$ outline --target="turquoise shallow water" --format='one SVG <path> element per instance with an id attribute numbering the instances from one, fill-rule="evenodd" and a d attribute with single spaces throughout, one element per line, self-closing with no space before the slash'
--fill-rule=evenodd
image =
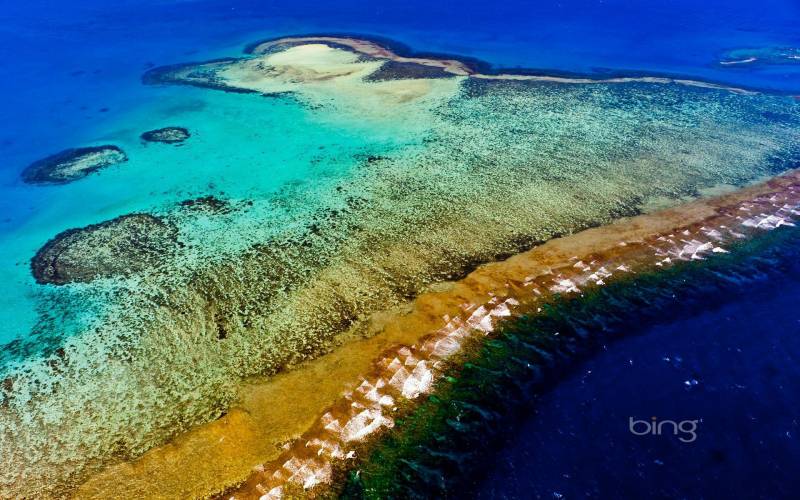
<path id="1" fill-rule="evenodd" d="M 361 127 L 315 116 L 294 100 L 237 95 L 192 88 L 153 89 L 160 96 L 149 105 L 133 109 L 94 137 L 88 144 L 112 143 L 122 147 L 130 158 L 127 163 L 113 167 L 74 184 L 50 187 L 16 185 L 11 194 L 25 200 L 22 212 L 0 236 L 3 260 L 17 265 L 2 267 L 0 319 L 9 327 L 3 330 L 3 342 L 25 335 L 34 322 L 37 287 L 31 278 L 28 260 L 45 242 L 59 232 L 134 212 L 171 210 L 181 201 L 211 194 L 236 202 L 254 198 L 262 199 L 294 185 L 311 183 L 321 187 L 342 177 L 364 157 L 402 145 L 415 137 L 398 133 L 399 129 Z M 170 125 L 188 126 L 192 134 L 190 141 L 182 146 L 143 143 L 139 136 L 143 131 Z M 270 227 L 260 227 L 259 232 L 269 233 Z M 228 242 L 234 244 L 236 239 L 229 237 Z"/>

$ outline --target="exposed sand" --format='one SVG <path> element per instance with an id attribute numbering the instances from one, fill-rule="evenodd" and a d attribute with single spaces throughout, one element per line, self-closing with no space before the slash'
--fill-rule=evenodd
<path id="1" fill-rule="evenodd" d="M 616 84 L 639 83 L 667 85 L 671 84 L 720 90 L 745 95 L 758 94 L 750 90 L 697 80 L 652 76 L 599 78 L 555 76 L 543 74 L 482 74 L 459 60 L 427 58 L 404 57 L 374 42 L 344 37 L 288 37 L 262 43 L 252 50 L 252 57 L 237 60 L 217 61 L 182 67 L 170 73 L 170 79 L 187 83 L 268 94 L 292 92 L 314 105 L 325 105 L 334 97 L 347 101 L 346 111 L 369 115 L 399 113 L 398 105 L 454 94 L 462 78 L 558 83 L 563 84 Z M 440 69 L 454 77 L 441 79 L 418 78 L 374 82 L 365 80 L 387 61 L 415 64 Z"/>
<path id="2" fill-rule="evenodd" d="M 739 60 L 727 61 L 721 61 L 720 64 L 723 65 L 729 65 L 746 64 L 754 62 L 758 60 L 756 57 L 750 57 L 743 59 Z"/>
<path id="3" fill-rule="evenodd" d="M 262 54 L 277 46 L 285 44 L 295 44 L 319 42 L 323 43 L 327 42 L 350 47 L 355 51 L 376 58 L 392 60 L 398 62 L 412 63 L 441 68 L 455 75 L 462 76 L 472 75 L 474 71 L 461 61 L 449 59 L 439 59 L 404 57 L 398 55 L 389 49 L 370 41 L 344 37 L 323 37 L 287 37 L 262 43 L 253 48 L 252 53 L 257 54 Z"/>
<path id="4" fill-rule="evenodd" d="M 202 497 L 216 494 L 251 477 L 234 498 L 280 497 L 284 486 L 294 484 L 294 488 L 311 487 L 328 481 L 332 460 L 347 457 L 353 446 L 392 424 L 391 409 L 395 402 L 429 392 L 436 375 L 435 362 L 457 352 L 462 339 L 491 332 L 498 320 L 512 313 L 516 307 L 529 307 L 542 293 L 576 293 L 585 286 L 600 286 L 613 275 L 684 260 L 701 259 L 725 251 L 724 244 L 752 232 L 791 224 L 800 202 L 800 172 L 796 170 L 765 183 L 728 194 L 637 217 L 551 241 L 509 259 L 482 266 L 462 280 L 421 295 L 405 310 L 379 312 L 368 319 L 371 338 L 349 340 L 333 352 L 270 379 L 252 379 L 241 386 L 241 403 L 219 420 L 194 428 L 167 445 L 153 449 L 135 462 L 115 465 L 91 478 L 75 492 L 78 498 L 106 498 L 119 495 L 153 498 Z"/>
<path id="5" fill-rule="evenodd" d="M 454 95 L 458 88 L 458 78 L 446 79 L 426 79 L 422 78 L 397 81 L 368 82 L 364 79 L 379 69 L 386 62 L 382 60 L 363 60 L 359 53 L 333 46 L 315 42 L 290 47 L 280 51 L 232 62 L 203 64 L 178 70 L 172 77 L 189 82 L 202 80 L 194 69 L 201 69 L 200 74 L 207 75 L 208 81 L 224 87 L 267 94 L 277 94 L 291 92 L 312 106 L 325 106 L 334 101 L 343 103 L 340 112 L 357 114 L 366 118 L 397 114 L 401 112 L 405 104 L 424 105 L 426 101 L 435 102 L 443 96 Z"/>

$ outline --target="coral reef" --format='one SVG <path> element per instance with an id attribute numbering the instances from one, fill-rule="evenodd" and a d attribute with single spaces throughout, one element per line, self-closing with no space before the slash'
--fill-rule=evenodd
<path id="1" fill-rule="evenodd" d="M 432 78 L 450 78 L 455 76 L 441 68 L 415 63 L 403 62 L 399 62 L 388 60 L 380 68 L 364 79 L 367 81 L 379 81 L 405 79 Z"/>
<path id="2" fill-rule="evenodd" d="M 112 145 L 76 148 L 65 150 L 37 161 L 28 166 L 22 173 L 22 178 L 26 183 L 35 184 L 64 184 L 78 180 L 104 168 L 127 161 L 127 156 L 119 147 Z"/>
<path id="3" fill-rule="evenodd" d="M 177 229 L 170 223 L 149 214 L 131 214 L 82 228 L 64 231 L 49 241 L 36 253 L 31 262 L 32 273 L 38 283 L 60 285 L 76 282 L 88 283 L 97 278 L 129 275 L 159 265 L 173 250 L 177 240 Z"/>
<path id="4" fill-rule="evenodd" d="M 156 142 L 172 144 L 177 144 L 182 143 L 190 137 L 190 133 L 189 130 L 183 127 L 166 127 L 144 132 L 141 136 L 142 140 L 149 142 Z"/>
<path id="5" fill-rule="evenodd" d="M 228 201 L 220 199 L 213 195 L 207 195 L 201 197 L 185 200 L 180 202 L 180 206 L 185 209 L 196 212 L 202 212 L 212 214 L 223 214 L 228 213 L 233 209 Z"/>

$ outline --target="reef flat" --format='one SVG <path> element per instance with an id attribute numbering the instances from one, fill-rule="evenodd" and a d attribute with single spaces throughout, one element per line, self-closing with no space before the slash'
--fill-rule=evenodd
<path id="1" fill-rule="evenodd" d="M 111 145 L 88 147 L 68 149 L 34 162 L 22 172 L 22 178 L 26 183 L 35 184 L 64 184 L 78 180 L 104 168 L 127 161 L 127 156 L 119 147 Z"/>
<path id="2" fill-rule="evenodd" d="M 470 296 L 469 286 L 441 304 L 425 292 L 448 287 L 480 266 L 545 244 L 525 272 L 569 259 L 566 248 L 548 257 L 550 240 L 665 207 L 673 207 L 720 190 L 733 190 L 792 169 L 800 157 L 800 108 L 788 97 L 672 81 L 565 82 L 554 80 L 478 77 L 463 61 L 410 58 L 389 54 L 371 41 L 356 51 L 350 42 L 315 39 L 280 43 L 239 58 L 160 69 L 148 77 L 150 81 L 235 91 L 231 99 L 264 100 L 253 94 L 271 94 L 298 104 L 310 122 L 393 140 L 362 145 L 352 163 L 331 175 L 269 191 L 249 190 L 251 196 L 229 201 L 237 210 L 198 209 L 219 205 L 205 193 L 191 194 L 196 202 L 158 207 L 152 212 L 175 229 L 179 244 L 154 267 L 144 266 L 136 273 L 42 288 L 42 316 L 34 335 L 48 335 L 57 348 L 34 358 L 4 360 L 0 434 L 0 487 L 16 496 L 42 496 L 72 493 L 92 474 L 106 468 L 114 474 L 84 484 L 78 495 L 107 496 L 110 476 L 118 489 L 125 474 L 132 474 L 128 491 L 150 495 L 156 486 L 179 496 L 211 495 L 245 479 L 253 465 L 276 459 L 277 444 L 301 435 L 343 391 L 342 385 L 367 372 L 391 343 L 410 345 L 444 325 L 443 316 L 462 317 Z M 194 426 L 207 430 L 183 439 L 200 447 L 151 470 L 147 456 L 166 458 L 157 448 Z M 654 226 L 666 231 L 686 223 L 687 214 L 663 212 L 629 234 L 650 235 Z M 410 316 L 407 331 L 380 322 L 394 311 L 428 308 L 423 316 Z M 397 66 L 371 80 L 388 62 L 431 66 L 436 73 L 397 71 Z M 506 286 L 498 267 L 480 267 L 473 278 Z M 251 391 L 241 382 L 251 377 L 293 382 Z M 613 246 L 624 238 L 612 230 L 589 233 Z M 303 367 L 317 358 L 339 361 L 317 365 L 313 377 Z M 226 425 L 234 432 L 221 446 L 219 425 Z M 254 402 L 253 411 L 236 411 L 237 400 Z M 104 306 L 87 319 L 86 303 Z M 713 214 L 707 205 L 693 205 L 701 216 Z M 317 152 L 336 146 L 321 137 Z M 316 385 L 291 385 L 302 378 Z M 58 337 L 74 323 L 81 327 Z M 132 479 L 147 470 L 148 480 Z"/>
<path id="3" fill-rule="evenodd" d="M 792 227 L 800 212 L 800 176 L 796 173 L 729 195 L 629 219 L 551 241 L 507 260 L 480 267 L 463 280 L 421 295 L 407 308 L 374 315 L 369 322 L 376 333 L 368 339 L 353 339 L 335 351 L 282 376 L 245 385 L 243 402 L 219 420 L 193 430 L 165 448 L 154 449 L 137 462 L 112 468 L 92 479 L 79 490 L 79 496 L 100 497 L 122 484 L 136 485 L 136 495 L 205 496 L 219 490 L 221 483 L 235 484 L 252 469 L 256 456 L 271 457 L 267 463 L 258 466 L 244 486 L 224 493 L 224 498 L 278 498 L 283 494 L 317 493 L 337 476 L 336 469 L 351 467 L 355 457 L 364 457 L 370 441 L 383 436 L 410 408 L 409 404 L 431 393 L 459 356 L 493 332 L 502 321 L 536 312 L 554 299 L 577 300 L 594 289 L 636 279 L 638 275 L 692 262 L 713 261 L 729 254 L 730 247 L 777 228 Z M 216 459 L 212 464 L 198 459 L 213 449 Z M 273 402 L 290 397 L 293 405 L 277 406 Z M 191 465 L 196 474 L 188 476 L 181 472 Z M 158 478 L 154 483 L 144 484 L 143 477 Z"/>
<path id="4" fill-rule="evenodd" d="M 154 68 L 147 71 L 142 77 L 142 82 L 147 85 L 151 85 L 175 83 L 179 83 L 229 92 L 240 93 L 249 93 L 253 91 L 226 86 L 221 82 L 213 78 L 213 74 L 207 72 L 208 67 L 214 64 L 224 64 L 233 60 L 235 60 L 230 58 L 204 62 L 203 67 L 197 67 L 198 65 L 190 63 L 177 64 L 173 65 Z"/>
<path id="5" fill-rule="evenodd" d="M 550 82 L 577 84 L 606 83 L 629 83 L 674 84 L 727 90 L 736 93 L 752 93 L 753 91 L 717 83 L 685 78 L 654 75 L 639 76 L 621 75 L 606 78 L 559 75 L 533 70 L 524 69 L 508 70 L 504 69 L 494 70 L 488 63 L 470 58 L 444 58 L 434 54 L 402 55 L 398 52 L 414 54 L 409 48 L 386 40 L 337 36 L 312 35 L 297 37 L 286 37 L 253 44 L 246 50 L 249 54 L 264 55 L 298 45 L 320 43 L 339 48 L 345 48 L 374 59 L 387 61 L 382 69 L 370 78 L 377 80 L 387 78 L 389 74 L 397 78 L 407 78 L 415 72 L 422 78 L 424 70 L 428 72 L 427 78 L 440 77 L 446 74 L 484 79 Z M 233 84 L 237 89 L 243 86 Z"/>

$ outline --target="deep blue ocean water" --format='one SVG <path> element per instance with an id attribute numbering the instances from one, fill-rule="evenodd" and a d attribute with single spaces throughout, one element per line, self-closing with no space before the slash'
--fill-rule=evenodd
<path id="1" fill-rule="evenodd" d="M 539 396 L 517 432 L 510 433 L 495 464 L 478 490 L 480 498 L 793 498 L 799 484 L 796 473 L 800 457 L 800 422 L 798 415 L 800 384 L 800 280 L 795 276 L 771 287 L 755 287 L 755 292 L 718 308 L 660 324 L 611 345 L 551 390 Z M 646 434 L 653 416 L 662 424 L 661 433 Z M 675 435 L 675 426 L 669 422 L 698 421 L 683 424 Z M 635 436 L 630 430 L 631 418 L 649 423 L 634 423 Z"/>

